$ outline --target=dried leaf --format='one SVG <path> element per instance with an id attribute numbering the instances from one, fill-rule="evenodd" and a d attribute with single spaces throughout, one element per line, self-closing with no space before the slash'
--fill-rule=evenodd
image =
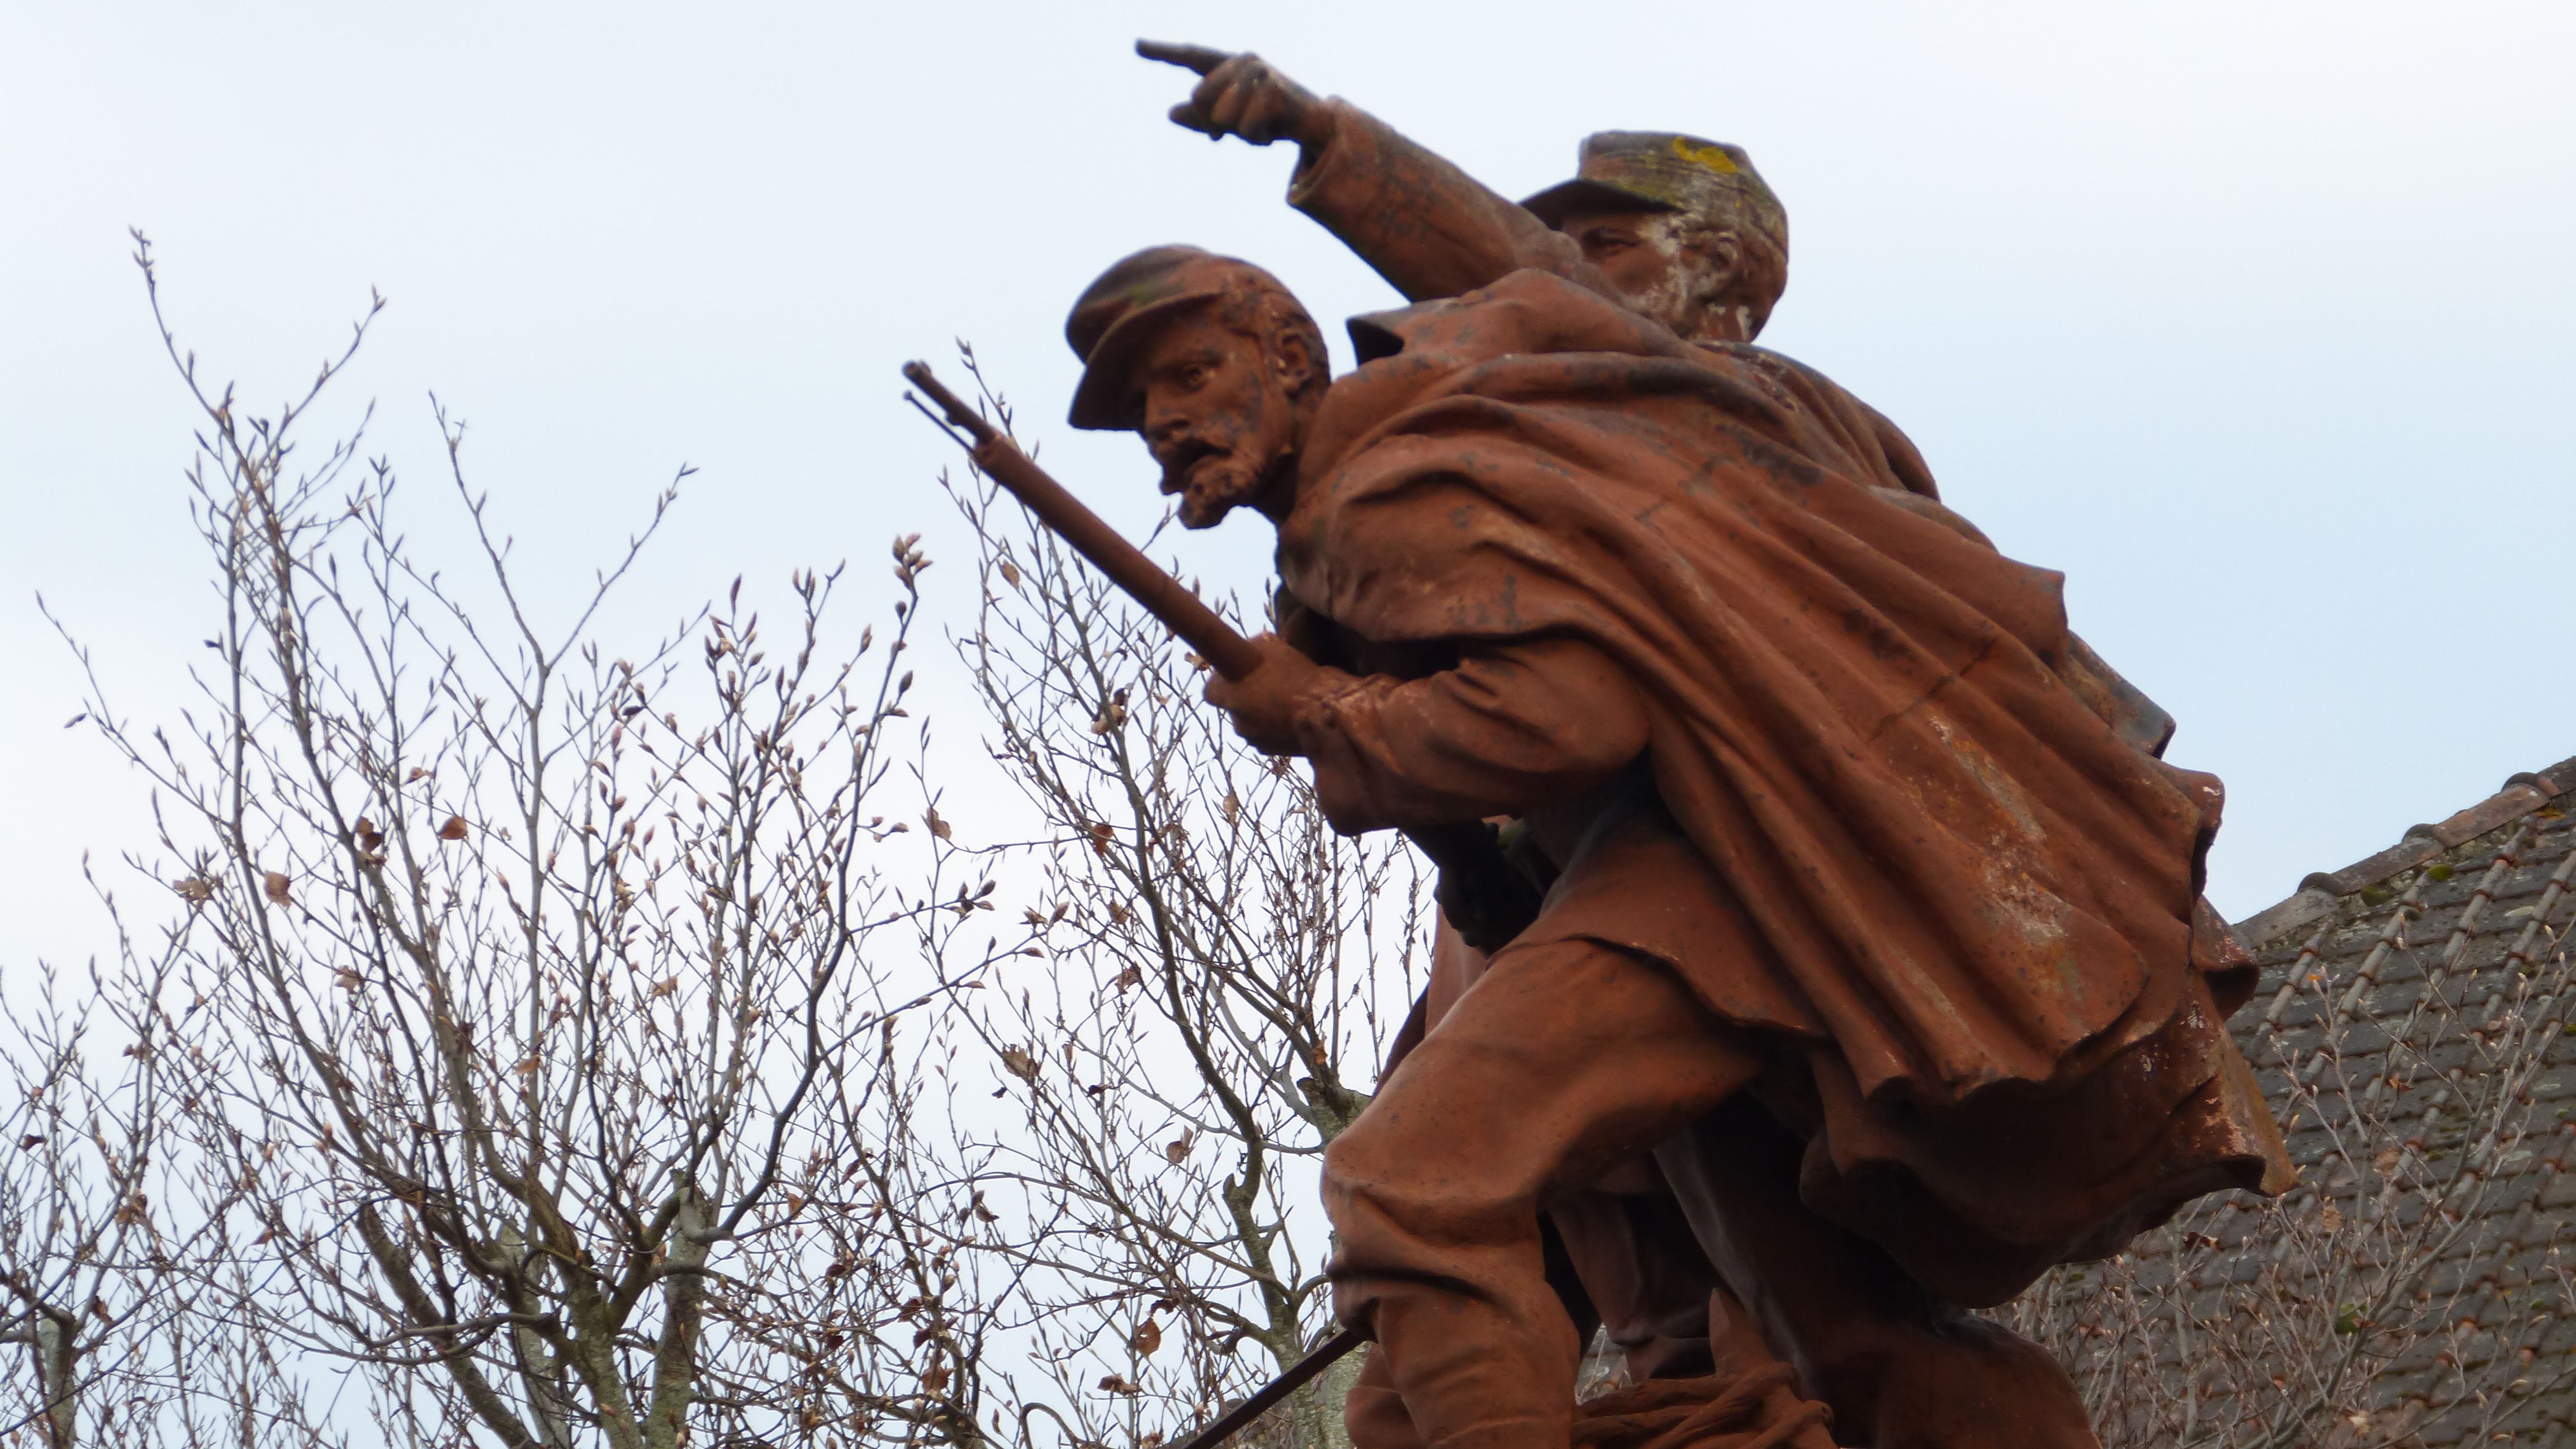
<path id="1" fill-rule="evenodd" d="M 441 826 L 437 832 L 437 837 L 444 841 L 459 841 L 465 839 L 468 833 L 467 821 L 460 815 L 452 815 Z"/>
<path id="2" fill-rule="evenodd" d="M 1020 572 L 1012 562 L 1006 559 L 1000 562 L 998 568 L 1006 583 L 1012 587 L 1017 588 L 1021 580 Z"/>
<path id="3" fill-rule="evenodd" d="M 934 1362 L 930 1368 L 923 1374 L 921 1380 L 924 1391 L 935 1394 L 944 1390 L 950 1380 L 950 1371 L 944 1360 Z"/>
<path id="4" fill-rule="evenodd" d="M 1195 1139 L 1195 1129 L 1185 1129 L 1179 1137 L 1164 1146 L 1164 1154 L 1170 1163 L 1177 1165 L 1187 1160 Z"/>
<path id="5" fill-rule="evenodd" d="M 362 989 L 365 983 L 363 977 L 355 971 L 345 968 L 339 968 L 335 970 L 335 982 L 340 989 L 354 992 Z"/>
<path id="6" fill-rule="evenodd" d="M 265 873 L 264 887 L 266 898 L 272 903 L 282 907 L 291 903 L 290 878 L 281 872 L 270 871 Z"/>
<path id="7" fill-rule="evenodd" d="M 1115 1374 L 1102 1377 L 1098 1384 L 1099 1388 L 1113 1393 L 1132 1396 L 1141 1392 L 1140 1387 Z"/>
<path id="8" fill-rule="evenodd" d="M 1162 1341 L 1162 1331 L 1152 1318 L 1148 1317 L 1134 1330 L 1129 1339 L 1130 1345 L 1138 1354 L 1149 1356 L 1156 1352 Z"/>
<path id="9" fill-rule="evenodd" d="M 934 805 L 927 810 L 924 823 L 934 836 L 943 841 L 951 840 L 951 827 L 939 814 Z"/>
<path id="10" fill-rule="evenodd" d="M 18 1146 L 23 1150 L 31 1150 L 43 1144 L 48 1140 L 44 1134 L 28 1134 L 20 1139 Z"/>
<path id="11" fill-rule="evenodd" d="M 1038 1070 L 1036 1061 L 1028 1051 L 1018 1047 L 1005 1047 L 1001 1054 L 1004 1067 L 1011 1075 L 1026 1080 L 1034 1080 Z"/>
<path id="12" fill-rule="evenodd" d="M 660 999 L 674 995 L 679 987 L 679 978 L 675 974 L 653 985 L 649 994 L 651 999 Z"/>
<path id="13" fill-rule="evenodd" d="M 214 890 L 213 883 L 201 877 L 190 877 L 173 883 L 173 890 L 190 904 L 202 904 L 211 899 Z"/>
<path id="14" fill-rule="evenodd" d="M 522 1076 L 532 1075 L 538 1068 L 540 1064 L 539 1056 L 531 1055 L 514 1065 L 511 1070 L 516 1074 Z"/>
<path id="15" fill-rule="evenodd" d="M 1123 969 L 1115 979 L 1115 986 L 1121 992 L 1141 984 L 1143 979 L 1141 969 L 1132 964 Z"/>
<path id="16" fill-rule="evenodd" d="M 1130 913 L 1124 903 L 1113 901 L 1108 904 L 1108 915 L 1112 925 L 1123 925 L 1129 920 Z"/>

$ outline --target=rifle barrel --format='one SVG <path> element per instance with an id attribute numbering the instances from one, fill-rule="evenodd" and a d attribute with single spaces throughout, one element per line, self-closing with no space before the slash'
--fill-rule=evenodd
<path id="1" fill-rule="evenodd" d="M 1206 1425 L 1173 1449 L 1213 1449 L 1326 1369 L 1371 1339 L 1371 1330 L 1361 1325 L 1343 1328 L 1237 1406 Z"/>
<path id="2" fill-rule="evenodd" d="M 1047 526 L 1228 679 L 1241 679 L 1258 667 L 1262 656 L 1250 641 L 1017 448 L 1013 442 L 935 378 L 926 364 L 912 361 L 903 368 L 904 376 L 975 440 L 969 451 L 977 466 L 1026 504 Z"/>

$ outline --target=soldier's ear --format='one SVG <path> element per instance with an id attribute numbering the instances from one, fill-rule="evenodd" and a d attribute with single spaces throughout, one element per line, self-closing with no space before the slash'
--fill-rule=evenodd
<path id="1" fill-rule="evenodd" d="M 1281 328 L 1273 338 L 1271 349 L 1272 361 L 1286 391 L 1293 395 L 1301 393 L 1317 379 L 1319 360 L 1306 338 L 1291 328 Z"/>
<path id="2" fill-rule="evenodd" d="M 1745 263 L 1745 247 L 1739 235 L 1730 229 L 1712 227 L 1702 231 L 1692 242 L 1693 249 L 1699 253 L 1707 276 L 1711 282 L 1711 295 L 1723 294 L 1740 279 Z"/>

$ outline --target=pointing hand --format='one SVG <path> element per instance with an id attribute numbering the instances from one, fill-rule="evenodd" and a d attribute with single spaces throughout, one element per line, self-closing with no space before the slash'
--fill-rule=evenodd
<path id="1" fill-rule="evenodd" d="M 1306 145 L 1321 140 L 1329 121 L 1322 101 L 1251 52 L 1229 53 L 1203 46 L 1140 40 L 1135 44 L 1139 56 L 1189 69 L 1203 77 L 1187 101 L 1170 109 L 1173 122 L 1216 139 L 1231 134 L 1259 146 L 1284 138 Z"/>

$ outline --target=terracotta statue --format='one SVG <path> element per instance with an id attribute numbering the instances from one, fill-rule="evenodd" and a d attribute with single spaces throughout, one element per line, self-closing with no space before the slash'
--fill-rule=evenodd
<path id="1" fill-rule="evenodd" d="M 1700 342 L 1738 342 L 1757 334 L 1786 282 L 1786 214 L 1740 148 L 1667 133 L 1600 133 L 1584 142 L 1578 177 L 1515 206 L 1346 102 L 1320 100 L 1254 56 L 1140 41 L 1141 54 L 1191 67 L 1205 78 L 1172 119 L 1217 138 L 1232 133 L 1258 144 L 1293 138 L 1302 151 L 1289 200 L 1339 235 L 1409 298 L 1426 299 L 1480 286 L 1522 266 L 1572 277 Z M 1737 1243 L 1737 1280 L 1759 1279 L 1765 1324 L 1856 1430 L 1891 1413 L 1916 1425 L 1914 1442 L 1966 1445 L 1984 1438 L 1928 1436 L 1922 1425 L 1973 1417 L 1910 1400 L 1920 1390 L 1963 1405 L 2004 1394 L 2028 1399 L 2038 1366 L 2009 1342 L 1986 1354 L 1966 1353 L 1941 1306 L 1914 1301 L 1884 1273 L 1796 1212 L 1782 1183 L 1761 1203 L 1737 1191 L 1732 1206 L 1704 1199 L 1688 1204 L 1702 1240 Z M 2083 687 L 2138 747 L 2160 754 L 2172 721 L 2068 635 Z M 1675 1176 L 1692 1182 L 1748 1182 L 1779 1157 L 1740 1137 L 1710 1138 L 1702 1151 L 1663 1152 L 1690 1159 Z M 1890 422 L 1845 396 L 1908 491 L 1938 498 L 1920 455 Z M 1949 1360 L 1938 1374 L 1892 1385 L 1883 1366 L 1926 1354 Z M 2234 952 L 2222 921 L 2201 906 L 2212 953 Z M 2222 1006 L 2249 980 L 2238 968 L 2218 981 Z M 1616 1219 L 1589 1211 L 1581 1233 L 1599 1239 Z M 1562 1223 L 1578 1262 L 1586 1255 L 1574 1223 Z M 1730 1141 L 1750 1156 L 1717 1160 Z M 1604 1243 L 1614 1259 L 1637 1250 Z"/>
<path id="2" fill-rule="evenodd" d="M 2010 1296 L 2052 1262 L 2103 1250 L 2201 1190 L 2263 1183 L 2276 1144 L 2215 1022 L 2243 975 L 2194 890 L 2216 787 L 2153 760 L 2162 728 L 2064 629 L 2053 576 L 2011 564 L 1936 502 L 1921 460 L 1886 421 L 1796 363 L 1745 346 L 1785 276 L 1785 225 L 1742 153 L 1679 137 L 1596 137 L 1567 210 L 1580 248 L 1342 105 L 1308 102 L 1271 111 L 1336 119 L 1299 174 L 1306 196 L 1364 194 L 1339 230 L 1408 291 L 1496 283 L 1480 295 L 1354 323 L 1366 368 L 1330 386 L 1320 331 L 1265 273 L 1179 248 L 1132 257 L 1094 285 L 1068 330 L 1089 365 L 1074 420 L 1144 431 L 1194 527 L 1248 502 L 1279 522 L 1291 646 L 1245 683 L 1210 690 L 1256 743 L 1313 758 L 1326 810 L 1347 830 L 1517 815 L 1558 885 L 1543 916 L 1466 990 L 1478 962 L 1449 962 L 1432 1028 L 1328 1163 L 1343 1314 L 1374 1320 L 1382 1345 L 1351 1411 L 1366 1446 L 1484 1437 L 1565 1443 L 1573 1348 L 1569 1296 L 1607 1297 L 1629 1338 L 1735 1370 L 1779 1344 L 1857 1444 L 2085 1443 L 2065 1380 L 1958 1310 Z M 1269 125 L 1240 58 L 1211 66 L 1211 126 Z M 1382 187 L 1309 185 L 1354 133 L 1403 164 L 1362 170 Z M 1571 1293 L 1547 1286 L 1543 1204 L 1582 1270 Z M 1598 1191 L 1652 1149 L 1679 1193 Z M 1693 1236 L 1656 1220 L 1661 1200 L 1689 1215 Z M 1690 327 L 1694 347 L 1629 307 Z"/>

